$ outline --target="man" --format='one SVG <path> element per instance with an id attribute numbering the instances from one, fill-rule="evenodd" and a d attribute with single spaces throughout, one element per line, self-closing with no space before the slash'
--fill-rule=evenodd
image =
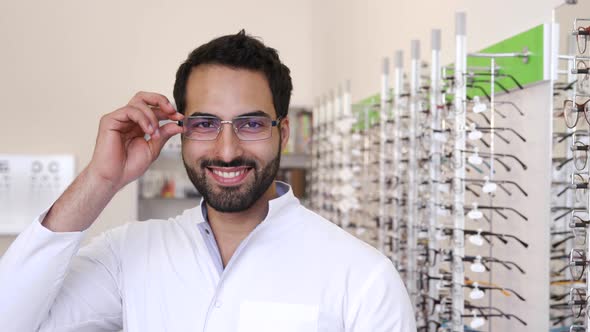
<path id="1" fill-rule="evenodd" d="M 289 69 L 280 62 L 277 52 L 242 32 L 218 38 L 194 50 L 178 70 L 174 90 L 178 113 L 162 94 L 140 92 L 125 106 L 103 117 L 100 122 L 97 141 L 92 160 L 54 205 L 17 238 L 0 262 L 0 325 L 3 331 L 180 331 L 257 331 L 306 331 L 415 331 L 412 309 L 405 289 L 391 262 L 377 251 L 300 205 L 287 184 L 274 181 L 280 162 L 280 153 L 289 139 L 288 107 L 292 88 Z M 165 142 L 175 134 L 182 134 L 182 156 L 189 177 L 203 197 L 201 204 L 172 219 L 126 224 L 101 235 L 85 248 L 78 249 L 84 233 L 118 190 L 142 175 L 156 158 Z M 159 127 L 159 120 L 174 121 Z"/>

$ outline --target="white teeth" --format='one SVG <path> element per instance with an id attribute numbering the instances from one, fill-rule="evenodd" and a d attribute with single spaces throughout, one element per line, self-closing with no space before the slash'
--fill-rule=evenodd
<path id="1" fill-rule="evenodd" d="M 217 170 L 213 170 L 213 173 L 224 178 L 233 178 L 241 175 L 247 170 L 243 169 L 242 170 L 233 172 L 224 172 Z"/>

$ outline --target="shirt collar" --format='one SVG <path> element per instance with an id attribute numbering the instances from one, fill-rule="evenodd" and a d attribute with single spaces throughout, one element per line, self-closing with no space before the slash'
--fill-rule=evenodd
<path id="1" fill-rule="evenodd" d="M 286 207 L 293 204 L 297 204 L 299 201 L 294 195 L 292 189 L 290 185 L 284 182 L 279 181 L 275 181 L 277 197 L 269 201 L 269 210 L 265 220 L 269 220 L 276 216 L 279 212 L 283 211 Z M 198 223 L 208 223 L 208 217 L 206 205 L 204 198 L 201 198 L 200 207 L 201 215 L 200 213 L 201 218 L 198 218 Z"/>

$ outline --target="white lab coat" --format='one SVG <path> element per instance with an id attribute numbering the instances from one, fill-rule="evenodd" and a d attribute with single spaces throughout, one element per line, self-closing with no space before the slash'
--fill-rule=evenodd
<path id="1" fill-rule="evenodd" d="M 405 288 L 391 262 L 378 251 L 350 235 L 335 225 L 302 206 L 289 188 L 288 192 L 270 202 L 268 215 L 242 243 L 222 273 L 216 267 L 196 224 L 206 222 L 199 206 L 173 219 L 129 223 L 106 232 L 96 238 L 86 247 L 79 249 L 84 232 L 54 233 L 40 225 L 43 214 L 15 240 L 0 262 L 0 330 L 7 332 L 50 331 L 100 331 L 161 332 L 165 331 L 250 332 L 378 332 L 383 331 L 408 332 L 416 330 L 412 308 Z"/>

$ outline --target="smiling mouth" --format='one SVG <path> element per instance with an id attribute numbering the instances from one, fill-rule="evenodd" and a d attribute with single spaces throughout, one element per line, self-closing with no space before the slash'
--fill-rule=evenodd
<path id="1" fill-rule="evenodd" d="M 219 167 L 206 167 L 207 171 L 211 176 L 218 184 L 227 186 L 230 185 L 237 185 L 242 183 L 245 179 L 252 169 L 252 167 L 233 167 L 229 168 Z"/>

